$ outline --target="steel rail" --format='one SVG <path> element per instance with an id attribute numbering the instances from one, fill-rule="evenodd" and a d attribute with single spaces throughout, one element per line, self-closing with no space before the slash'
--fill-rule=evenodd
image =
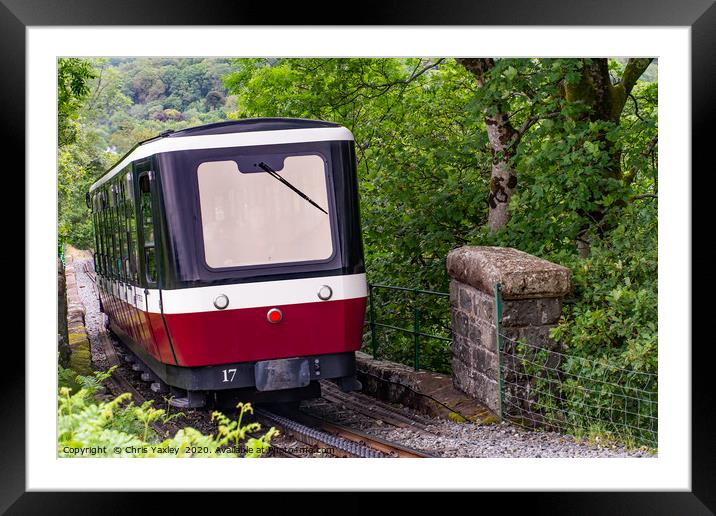
<path id="1" fill-rule="evenodd" d="M 333 456 L 343 457 L 376 458 L 387 457 L 386 454 L 357 442 L 346 439 L 320 430 L 297 421 L 292 416 L 291 418 L 262 409 L 256 408 L 255 415 L 262 420 L 269 421 L 272 426 L 278 426 L 298 440 L 312 446 L 322 447 L 330 451 Z"/>
<path id="2" fill-rule="evenodd" d="M 379 400 L 358 392 L 345 393 L 333 385 L 328 382 L 322 382 L 322 397 L 327 400 L 348 405 L 354 410 L 372 418 L 380 419 L 394 426 L 401 428 L 416 428 L 429 433 L 428 427 L 432 422 L 421 416 L 408 416 L 398 411 L 393 407 Z"/>
<path id="3" fill-rule="evenodd" d="M 294 415 L 297 420 L 301 420 L 303 424 L 312 426 L 359 445 L 373 449 L 382 454 L 388 457 L 401 458 L 425 458 L 432 457 L 431 454 L 374 436 L 365 433 L 303 412 Z"/>

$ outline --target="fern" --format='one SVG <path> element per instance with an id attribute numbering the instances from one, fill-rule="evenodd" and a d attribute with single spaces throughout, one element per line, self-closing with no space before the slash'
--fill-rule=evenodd
<path id="1" fill-rule="evenodd" d="M 67 386 L 60 386 L 58 400 L 58 457 L 92 456 L 100 457 L 259 457 L 269 451 L 271 439 L 279 433 L 272 427 L 263 436 L 246 438 L 249 432 L 260 432 L 261 425 L 255 422 L 242 424 L 244 414 L 253 412 L 251 404 L 238 403 L 239 418 L 234 420 L 219 412 L 212 413 L 212 421 L 217 421 L 217 435 L 206 435 L 190 427 L 183 428 L 172 437 L 162 440 L 150 429 L 153 422 L 165 423 L 183 416 L 181 412 L 170 415 L 167 409 L 153 407 L 153 400 L 135 406 L 130 393 L 124 393 L 109 401 L 97 402 L 93 396 L 103 388 L 102 383 L 112 374 L 113 368 L 105 372 L 99 372 L 91 376 L 81 376 L 67 370 L 59 372 L 63 380 L 72 379 L 83 387 L 75 393 Z"/>

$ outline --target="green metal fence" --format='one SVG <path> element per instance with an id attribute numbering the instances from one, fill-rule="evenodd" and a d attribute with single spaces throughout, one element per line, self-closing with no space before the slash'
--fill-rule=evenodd
<path id="1" fill-rule="evenodd" d="M 530 428 L 545 428 L 583 436 L 613 436 L 617 441 L 658 447 L 658 377 L 653 373 L 619 368 L 618 358 L 608 356 L 594 357 L 581 356 L 565 351 L 557 342 L 545 348 L 545 342 L 538 345 L 510 336 L 500 325 L 502 314 L 502 299 L 500 285 L 495 285 L 495 330 L 498 353 L 500 407 L 503 418 Z"/>
<path id="2" fill-rule="evenodd" d="M 371 354 L 375 359 L 383 355 L 380 343 L 381 334 L 387 332 L 397 332 L 403 335 L 409 336 L 412 347 L 412 366 L 418 371 L 421 367 L 421 358 L 426 341 L 435 341 L 448 344 L 452 341 L 449 320 L 449 305 L 443 308 L 438 304 L 426 305 L 426 299 L 449 299 L 449 293 L 380 284 L 369 284 L 369 296 L 368 317 L 365 322 L 368 332 L 366 336 Z M 387 292 L 400 296 L 381 303 L 381 299 Z M 428 332 L 435 329 L 441 330 L 442 335 Z M 401 362 L 400 357 L 388 356 L 387 357 Z M 449 346 L 446 350 L 449 357 Z"/>

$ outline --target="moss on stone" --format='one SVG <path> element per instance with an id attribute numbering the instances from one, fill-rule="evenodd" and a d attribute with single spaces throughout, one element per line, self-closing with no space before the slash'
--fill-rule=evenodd
<path id="1" fill-rule="evenodd" d="M 448 419 L 451 421 L 458 423 L 463 423 L 468 421 L 468 420 L 459 414 L 451 411 L 448 415 Z"/>
<path id="2" fill-rule="evenodd" d="M 88 340 L 88 336 L 86 332 L 74 332 L 69 334 L 69 342 L 70 346 Z"/>
<path id="3" fill-rule="evenodd" d="M 89 340 L 85 339 L 83 342 L 79 342 L 75 345 L 71 345 L 71 351 L 69 363 L 70 363 L 70 368 L 74 370 L 77 374 L 84 375 L 91 375 L 93 372 L 91 364 L 91 353 Z"/>
<path id="4" fill-rule="evenodd" d="M 500 422 L 499 418 L 496 416 L 492 414 L 485 416 L 479 418 L 479 422 L 480 424 L 489 425 L 496 424 Z"/>

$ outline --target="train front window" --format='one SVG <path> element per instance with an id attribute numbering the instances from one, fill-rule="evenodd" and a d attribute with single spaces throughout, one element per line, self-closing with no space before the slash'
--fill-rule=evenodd
<path id="1" fill-rule="evenodd" d="M 234 160 L 203 162 L 197 169 L 205 256 L 206 264 L 212 268 L 224 268 L 328 260 L 333 254 L 330 218 L 323 209 L 330 213 L 325 162 L 321 156 L 315 154 L 272 158 L 270 169 L 286 181 L 279 180 L 257 164 L 246 165 L 245 160 L 239 161 L 244 170 Z M 313 202 L 307 202 L 296 190 L 304 194 Z"/>

